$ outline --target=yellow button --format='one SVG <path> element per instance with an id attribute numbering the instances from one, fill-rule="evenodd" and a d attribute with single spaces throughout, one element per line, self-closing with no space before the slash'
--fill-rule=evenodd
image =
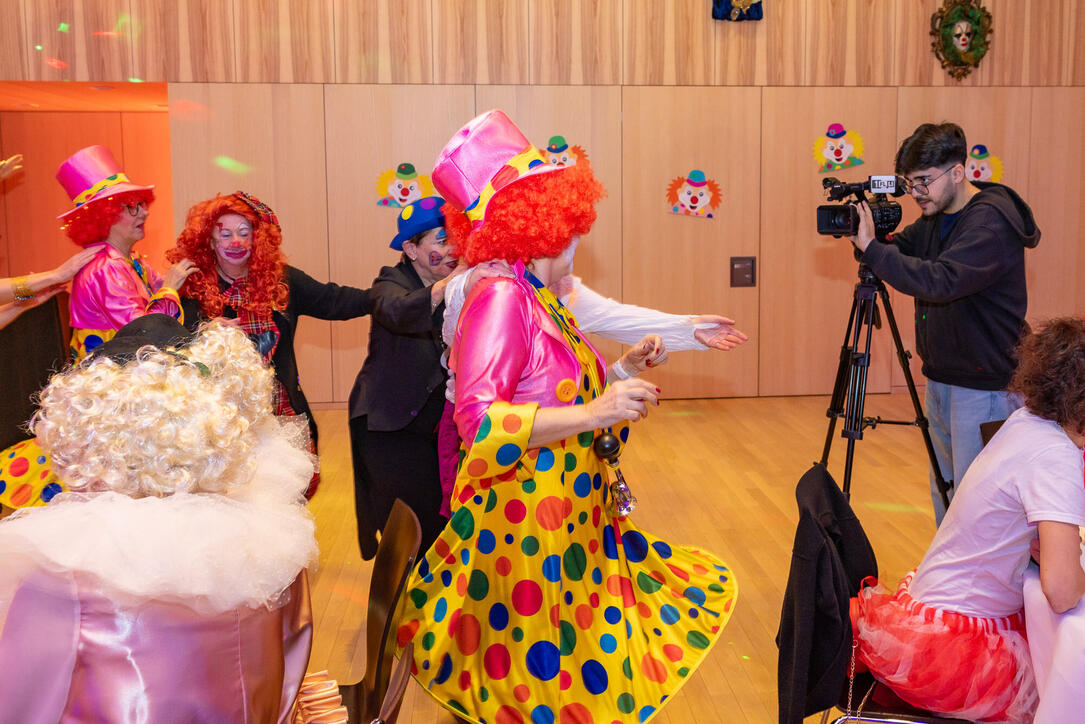
<path id="1" fill-rule="evenodd" d="M 562 380 L 557 384 L 556 391 L 556 396 L 559 401 L 566 402 L 572 401 L 576 395 L 577 389 L 577 385 L 575 381 L 567 378 Z"/>

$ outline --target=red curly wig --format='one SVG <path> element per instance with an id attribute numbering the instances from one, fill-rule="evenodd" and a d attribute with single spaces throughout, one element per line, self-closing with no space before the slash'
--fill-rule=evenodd
<path id="1" fill-rule="evenodd" d="M 233 194 L 225 196 L 220 195 L 193 205 L 187 213 L 185 227 L 178 238 L 175 247 L 167 251 L 166 257 L 172 264 L 186 258 L 194 262 L 198 269 L 186 281 L 179 293 L 183 296 L 196 299 L 203 314 L 208 317 L 216 317 L 222 314 L 226 296 L 219 289 L 216 257 L 211 245 L 211 236 L 216 220 L 227 214 L 239 214 L 252 224 L 252 248 L 248 266 L 249 298 L 243 306 L 250 311 L 257 313 L 287 308 L 289 294 L 284 275 L 285 257 L 281 250 L 282 239 L 280 230 L 275 224 L 262 222 L 250 206 Z"/>
<path id="2" fill-rule="evenodd" d="M 74 214 L 65 218 L 62 228 L 71 240 L 83 247 L 93 243 L 104 241 L 109 235 L 111 229 L 124 211 L 125 204 L 134 204 L 145 201 L 148 206 L 156 199 L 152 190 L 142 190 L 125 192 L 86 204 Z"/>
<path id="3" fill-rule="evenodd" d="M 442 209 L 446 220 L 446 230 L 457 255 L 471 265 L 495 259 L 514 261 L 557 256 L 569 245 L 573 237 L 587 234 L 596 219 L 596 203 L 605 196 L 605 188 L 595 179 L 589 164 L 578 164 L 553 172 L 537 174 L 516 182 L 503 189 L 490 200 L 483 224 L 473 231 L 471 222 L 461 211 L 446 203 Z"/>

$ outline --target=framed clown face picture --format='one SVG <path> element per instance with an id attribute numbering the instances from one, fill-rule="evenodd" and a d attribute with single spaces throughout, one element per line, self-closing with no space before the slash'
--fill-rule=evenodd
<path id="1" fill-rule="evenodd" d="M 988 51 L 990 43 L 992 16 L 977 0 L 944 0 L 943 5 L 932 15 L 931 24 L 932 49 L 942 66 L 953 78 L 960 80 L 969 74 L 978 64 Z"/>

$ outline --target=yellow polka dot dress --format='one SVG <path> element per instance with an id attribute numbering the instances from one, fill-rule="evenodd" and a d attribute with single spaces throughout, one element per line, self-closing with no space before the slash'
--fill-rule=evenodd
<path id="1" fill-rule="evenodd" d="M 731 613 L 738 588 L 727 565 L 708 552 L 671 544 L 637 529 L 629 518 L 612 518 L 608 512 L 608 470 L 592 451 L 595 430 L 529 450 L 527 445 L 537 404 L 491 403 L 470 446 L 462 450 L 451 521 L 412 576 L 397 632 L 398 645 L 415 641 L 413 673 L 440 704 L 468 720 L 488 724 L 603 724 L 648 721 L 687 680 L 717 640 Z M 546 290 L 533 281 L 536 301 L 545 307 L 581 363 L 580 381 L 570 390 L 555 389 L 580 403 L 601 394 L 594 351 L 582 338 L 567 310 Z M 613 429 L 624 443 L 628 426 Z"/>

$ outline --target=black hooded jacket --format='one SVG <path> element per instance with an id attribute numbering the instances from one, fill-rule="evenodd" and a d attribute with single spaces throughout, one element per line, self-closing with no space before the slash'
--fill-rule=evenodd
<path id="1" fill-rule="evenodd" d="M 994 183 L 973 182 L 980 189 L 959 213 L 944 238 L 940 230 L 943 214 L 921 218 L 890 238 L 892 243 L 871 242 L 862 258 L 885 283 L 915 298 L 916 341 L 925 376 L 934 381 L 980 390 L 1000 390 L 1009 385 L 1015 366 L 1012 352 L 1026 326 L 1027 299 L 1024 249 L 1037 246 L 1041 235 L 1028 205 L 1009 187 Z"/>

